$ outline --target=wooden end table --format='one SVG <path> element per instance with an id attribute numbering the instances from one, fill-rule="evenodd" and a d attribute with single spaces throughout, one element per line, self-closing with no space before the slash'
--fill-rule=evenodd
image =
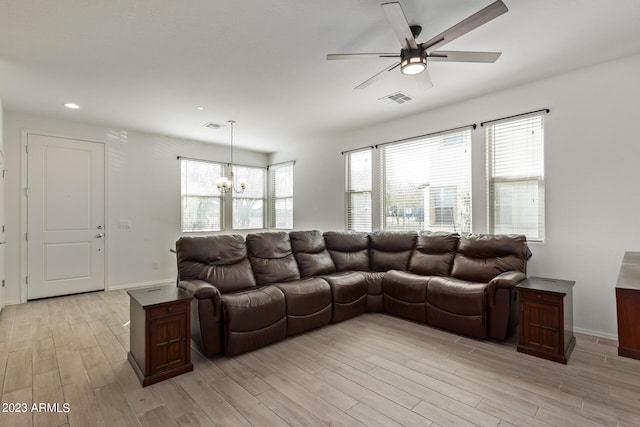
<path id="1" fill-rule="evenodd" d="M 573 332 L 572 286 L 576 283 L 571 281 L 534 277 L 530 277 L 517 286 L 520 310 L 519 311 L 519 333 L 517 351 L 561 363 L 566 364 L 570 354 L 575 345 L 575 338 Z"/>
<path id="2" fill-rule="evenodd" d="M 625 252 L 621 266 L 615 291 L 616 291 L 617 320 L 618 330 L 618 355 L 640 360 L 640 329 L 638 326 L 640 323 L 640 252 Z"/>
<path id="3" fill-rule="evenodd" d="M 130 350 L 128 358 L 136 374 L 144 387 L 186 372 L 193 371 L 193 365 L 190 360 L 190 305 L 192 298 L 188 293 L 174 286 L 160 286 L 156 287 L 129 291 L 130 299 Z"/>

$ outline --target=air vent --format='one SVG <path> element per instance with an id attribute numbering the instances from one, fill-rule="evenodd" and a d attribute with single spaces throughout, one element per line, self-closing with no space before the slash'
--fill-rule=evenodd
<path id="1" fill-rule="evenodd" d="M 209 128 L 214 130 L 218 130 L 225 127 L 226 125 L 209 122 L 203 125 L 203 127 Z"/>
<path id="2" fill-rule="evenodd" d="M 412 100 L 413 99 L 406 94 L 402 92 L 397 92 L 378 99 L 381 101 L 387 103 L 391 103 L 402 104 Z"/>

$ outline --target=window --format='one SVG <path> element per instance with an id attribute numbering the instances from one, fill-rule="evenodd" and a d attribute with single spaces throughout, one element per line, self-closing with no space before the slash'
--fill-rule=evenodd
<path id="1" fill-rule="evenodd" d="M 247 186 L 244 192 L 240 193 L 232 192 L 233 203 L 232 207 L 233 229 L 260 229 L 264 228 L 264 218 L 265 214 L 264 205 L 266 191 L 265 188 L 266 181 L 264 168 L 244 166 L 233 166 L 236 183 L 241 179 L 246 179 Z"/>
<path id="2" fill-rule="evenodd" d="M 381 174 L 383 191 L 382 198 L 382 225 L 385 230 L 424 230 L 463 232 L 471 232 L 471 128 L 466 129 L 435 134 L 405 142 L 388 144 L 381 146 Z"/>
<path id="3" fill-rule="evenodd" d="M 430 189 L 430 204 L 431 208 L 430 212 L 431 224 L 438 226 L 454 226 L 455 222 L 454 219 L 455 207 L 457 196 L 457 188 L 453 186 L 448 187 L 438 187 Z"/>
<path id="4" fill-rule="evenodd" d="M 281 164 L 269 166 L 270 204 L 270 224 L 271 228 L 282 229 L 293 229 L 293 171 L 294 161 Z"/>
<path id="5" fill-rule="evenodd" d="M 372 231 L 372 226 L 371 198 L 372 190 L 372 171 L 371 160 L 372 152 L 370 148 L 366 150 L 350 152 L 345 155 L 346 178 L 346 227 L 348 230 L 361 231 Z"/>
<path id="6" fill-rule="evenodd" d="M 544 123 L 542 115 L 538 114 L 526 117 L 493 123 L 487 126 L 488 207 L 489 231 L 496 234 L 525 234 L 529 240 L 542 241 L 544 237 Z"/>
<path id="7" fill-rule="evenodd" d="M 223 165 L 218 163 L 185 159 L 181 159 L 181 223 L 182 232 L 194 232 L 217 231 L 222 230 L 222 197 L 216 185 L 216 179 L 223 176 Z"/>

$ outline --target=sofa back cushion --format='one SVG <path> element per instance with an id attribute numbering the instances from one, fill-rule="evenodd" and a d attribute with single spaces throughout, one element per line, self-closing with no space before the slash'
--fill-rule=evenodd
<path id="1" fill-rule="evenodd" d="M 299 279 L 300 275 L 292 250 L 291 244 L 288 233 L 284 232 L 266 232 L 247 235 L 246 242 L 250 260 L 254 275 L 258 284 L 262 285 L 270 283 L 284 282 Z"/>
<path id="2" fill-rule="evenodd" d="M 488 282 L 499 274 L 508 271 L 518 271 L 526 273 L 526 237 L 522 235 L 504 235 L 473 234 L 461 236 L 457 252 L 454 259 L 451 276 L 461 279 L 478 282 Z"/>
<path id="3" fill-rule="evenodd" d="M 414 252 L 412 253 L 408 269 L 410 272 L 421 275 L 442 276 L 449 276 L 451 272 L 453 262 L 460 236 L 456 233 L 422 231 L 418 234 Z"/>
<path id="4" fill-rule="evenodd" d="M 256 282 L 247 255 L 247 249 L 243 237 L 239 235 L 217 235 L 215 236 L 197 236 L 181 237 L 176 243 L 176 252 L 179 280 L 197 279 L 206 281 L 217 287 L 221 293 L 226 293 L 256 287 Z"/>
<path id="5" fill-rule="evenodd" d="M 290 239 L 293 252 L 298 265 L 298 268 L 302 277 L 307 277 L 333 273 L 336 269 L 332 259 L 325 245 L 325 241 L 321 232 L 317 230 L 311 231 L 295 231 L 289 232 Z"/>
<path id="6" fill-rule="evenodd" d="M 407 270 L 410 258 L 416 243 L 417 232 L 413 231 L 399 232 L 383 231 L 376 231 L 369 234 L 370 262 L 372 271 Z"/>
<path id="7" fill-rule="evenodd" d="M 325 232 L 323 235 L 325 240 L 325 244 L 334 263 L 337 271 L 366 271 L 370 270 L 368 244 L 368 237 L 367 233 L 350 231 L 344 231 L 342 232 Z"/>

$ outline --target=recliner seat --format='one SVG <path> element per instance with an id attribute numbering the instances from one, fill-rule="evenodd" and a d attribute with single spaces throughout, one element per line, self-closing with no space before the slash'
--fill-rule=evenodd
<path id="1" fill-rule="evenodd" d="M 331 289 L 328 283 L 320 278 L 312 277 L 301 279 L 296 260 L 294 256 L 289 234 L 284 232 L 274 232 L 270 233 L 259 233 L 247 235 L 246 240 L 250 260 L 258 284 L 272 284 L 282 291 L 286 301 L 287 335 L 292 335 L 327 324 L 331 320 L 332 312 L 332 304 Z"/>

